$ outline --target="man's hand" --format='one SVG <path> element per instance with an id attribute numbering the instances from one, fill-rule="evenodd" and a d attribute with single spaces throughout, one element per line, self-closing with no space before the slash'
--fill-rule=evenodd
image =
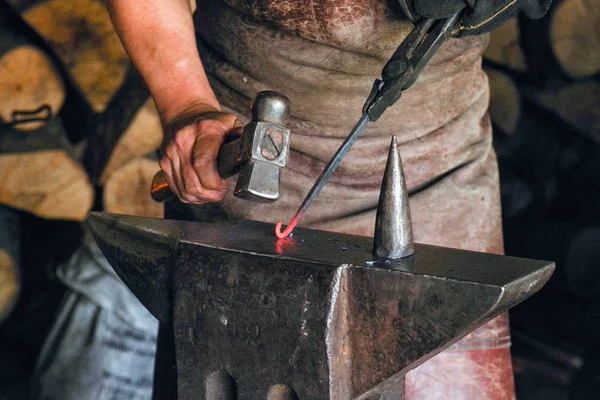
<path id="1" fill-rule="evenodd" d="M 164 124 L 165 138 L 163 142 L 160 166 L 165 175 L 170 187 L 173 192 L 182 202 L 200 204 L 210 202 L 216 202 L 222 200 L 227 191 L 228 182 L 220 176 L 217 167 L 217 159 L 219 151 L 227 136 L 242 125 L 235 115 L 221 112 L 208 104 L 194 104 Z"/>
<path id="2" fill-rule="evenodd" d="M 436 19 L 443 19 L 464 10 L 460 25 L 460 35 L 466 35 L 479 34 L 491 31 L 516 15 L 521 11 L 529 18 L 540 18 L 547 12 L 552 0 L 399 0 L 404 11 L 412 20 L 417 20 L 422 17 Z"/>

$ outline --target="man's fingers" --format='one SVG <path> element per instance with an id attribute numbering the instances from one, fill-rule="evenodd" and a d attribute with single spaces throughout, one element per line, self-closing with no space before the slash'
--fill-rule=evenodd
<path id="1" fill-rule="evenodd" d="M 224 190 L 211 190 L 205 187 L 201 182 L 197 173 L 193 165 L 188 165 L 182 173 L 184 182 L 186 186 L 185 190 L 190 197 L 190 202 L 197 203 L 216 202 L 222 200 L 226 193 L 227 185 Z"/>
<path id="2" fill-rule="evenodd" d="M 211 131 L 205 128 L 196 138 L 192 152 L 191 163 L 199 178 L 201 185 L 206 189 L 210 190 L 223 191 L 227 190 L 228 182 L 220 176 L 217 166 L 217 160 L 220 149 L 224 141 L 227 130 Z"/>
<path id="3" fill-rule="evenodd" d="M 192 182 L 194 173 L 192 168 L 189 164 L 189 156 L 187 163 L 185 156 L 184 158 L 176 145 L 171 145 L 166 148 L 165 155 L 160 162 L 160 166 L 164 173 L 171 190 L 183 203 L 203 203 L 207 201 L 197 194 L 201 193 L 202 189 L 200 185 L 197 176 L 195 180 L 198 184 L 194 186 Z M 192 170 L 192 174 L 187 174 L 186 171 Z M 193 188 L 190 191 L 189 187 Z"/>
<path id="4" fill-rule="evenodd" d="M 227 135 L 242 125 L 234 115 L 221 113 L 214 113 L 189 125 L 180 128 L 164 146 L 164 154 L 160 163 L 162 169 L 172 191 L 182 202 L 191 203 L 200 203 L 221 201 L 227 192 L 228 182 L 220 176 L 217 166 L 217 160 L 220 149 Z"/>
<path id="5" fill-rule="evenodd" d="M 181 199 L 182 195 L 178 187 L 174 178 L 175 172 L 172 161 L 166 154 L 161 159 L 159 163 L 160 167 L 163 172 L 168 184 L 170 189 L 174 195 Z"/>

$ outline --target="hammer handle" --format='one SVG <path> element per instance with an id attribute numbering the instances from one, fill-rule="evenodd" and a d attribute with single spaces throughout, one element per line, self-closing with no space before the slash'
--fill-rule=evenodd
<path id="1" fill-rule="evenodd" d="M 238 173 L 240 169 L 247 161 L 241 152 L 241 138 L 226 143 L 221 146 L 217 160 L 217 168 L 221 177 L 223 178 L 227 178 Z M 151 197 L 157 202 L 167 202 L 175 197 L 169 186 L 163 171 L 158 171 L 154 177 L 151 186 Z"/>

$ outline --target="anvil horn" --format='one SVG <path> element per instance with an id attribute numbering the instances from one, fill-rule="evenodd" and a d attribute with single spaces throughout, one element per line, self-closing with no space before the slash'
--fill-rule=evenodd
<path id="1" fill-rule="evenodd" d="M 120 215 L 95 212 L 91 212 L 88 221 L 97 243 L 105 256 L 115 271 L 133 293 L 152 314 L 160 321 L 165 323 L 171 320 L 171 293 L 170 289 L 171 257 L 176 248 L 179 227 L 175 225 L 164 224 L 158 231 L 151 226 L 144 223 L 148 218 L 128 217 L 124 219 Z"/>

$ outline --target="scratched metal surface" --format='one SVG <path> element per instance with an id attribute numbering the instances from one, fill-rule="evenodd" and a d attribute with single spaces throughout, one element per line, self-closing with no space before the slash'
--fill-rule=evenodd
<path id="1" fill-rule="evenodd" d="M 378 268 L 406 270 L 412 273 L 496 285 L 503 285 L 523 277 L 549 264 L 549 262 L 454 249 L 415 243 L 415 256 L 405 260 L 392 262 L 375 260 L 372 254 L 373 239 L 368 237 L 297 228 L 292 238 L 278 239 L 274 236 L 274 225 L 251 220 L 208 223 L 189 222 L 100 213 L 91 213 L 89 221 L 93 228 L 102 236 L 101 240 L 107 244 L 113 243 L 120 252 L 142 254 L 146 252 L 154 255 L 158 250 L 154 247 L 150 248 L 146 241 L 164 244 L 168 243 L 172 250 L 177 242 L 184 242 L 196 245 L 253 254 L 261 254 L 284 259 L 295 259 L 325 264 L 348 264 L 370 266 Z"/>
<path id="2" fill-rule="evenodd" d="M 207 224 L 102 214 L 93 214 L 89 220 L 101 247 L 121 277 L 151 311 L 172 328 L 177 358 L 177 392 L 180 399 L 212 398 L 218 393 L 236 393 L 236 399 L 265 399 L 270 391 L 281 387 L 301 399 L 401 398 L 402 377 L 407 371 L 436 354 L 475 328 L 534 293 L 546 282 L 553 270 L 551 263 L 421 245 L 417 245 L 415 256 L 394 264 L 373 260 L 371 238 L 300 229 L 289 240 L 274 239 L 272 225 L 252 221 Z"/>

